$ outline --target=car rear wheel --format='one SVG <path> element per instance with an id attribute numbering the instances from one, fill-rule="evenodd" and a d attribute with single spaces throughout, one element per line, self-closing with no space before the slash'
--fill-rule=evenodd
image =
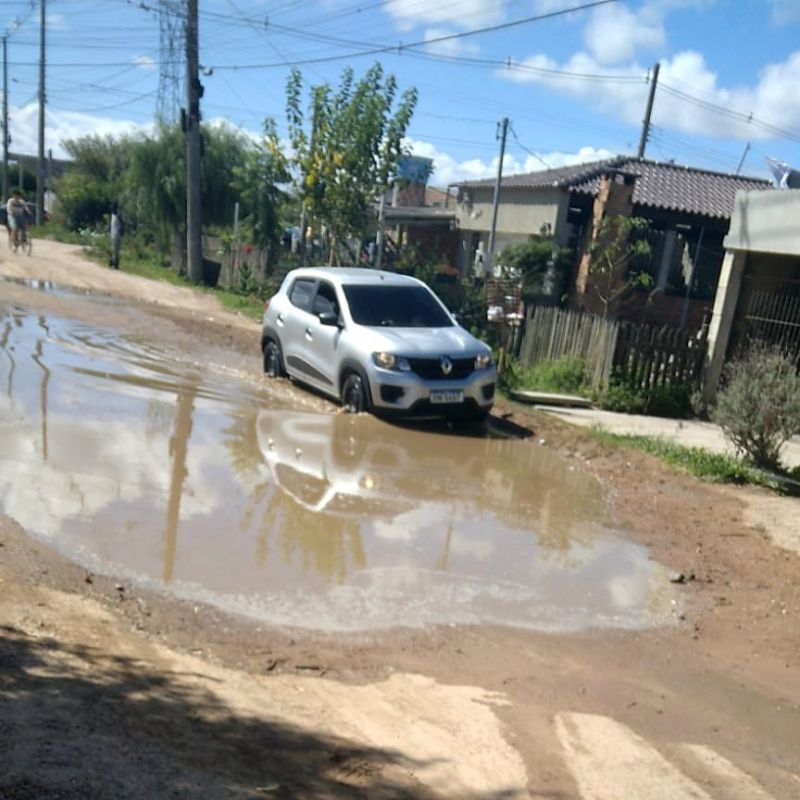
<path id="1" fill-rule="evenodd" d="M 344 409 L 347 413 L 360 413 L 369 411 L 369 400 L 365 384 L 361 376 L 356 373 L 352 372 L 347 375 L 344 381 L 342 388 L 342 402 Z"/>
<path id="2" fill-rule="evenodd" d="M 280 345 L 272 339 L 266 341 L 263 351 L 263 364 L 264 372 L 271 378 L 285 377 L 285 373 Z"/>

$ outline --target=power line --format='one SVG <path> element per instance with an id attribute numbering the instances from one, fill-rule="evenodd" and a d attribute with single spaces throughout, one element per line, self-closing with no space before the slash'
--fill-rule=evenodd
<path id="1" fill-rule="evenodd" d="M 548 169 L 552 169 L 551 165 L 550 165 L 540 156 L 536 153 L 525 146 L 520 142 L 516 132 L 512 124 L 510 128 L 513 137 L 517 145 L 523 150 L 535 158 L 539 161 Z"/>
<path id="2" fill-rule="evenodd" d="M 372 47 L 365 50 L 332 56 L 320 57 L 291 62 L 294 66 L 322 63 L 382 53 L 396 52 L 401 53 L 410 49 L 437 44 L 448 41 L 452 41 L 550 19 L 616 2 L 619 0 L 597 0 L 589 3 L 494 25 L 412 42 Z M 214 65 L 214 69 L 264 69 L 287 66 L 286 62 L 280 63 L 267 63 L 231 66 L 227 65 Z"/>

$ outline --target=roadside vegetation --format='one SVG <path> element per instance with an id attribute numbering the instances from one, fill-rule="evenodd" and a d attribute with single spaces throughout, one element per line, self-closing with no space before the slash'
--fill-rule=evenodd
<path id="1" fill-rule="evenodd" d="M 720 426 L 737 451 L 759 468 L 781 471 L 780 453 L 782 446 L 793 436 L 800 433 L 800 378 L 795 361 L 778 347 L 766 347 L 757 343 L 741 358 L 727 365 L 724 376 L 725 386 L 710 417 Z"/>
<path id="2" fill-rule="evenodd" d="M 734 456 L 716 453 L 700 448 L 684 446 L 662 438 L 636 435 L 615 434 L 599 427 L 592 427 L 588 430 L 592 437 L 606 444 L 627 447 L 647 453 L 658 458 L 670 466 L 704 480 L 717 483 L 763 486 L 779 493 L 787 493 L 792 488 L 782 479 L 787 478 L 793 481 L 800 481 L 800 468 L 778 474 L 765 470 Z"/>

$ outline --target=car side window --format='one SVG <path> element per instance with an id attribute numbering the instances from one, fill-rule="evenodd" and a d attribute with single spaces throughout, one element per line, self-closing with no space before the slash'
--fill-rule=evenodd
<path id="1" fill-rule="evenodd" d="M 324 313 L 334 313 L 338 315 L 339 311 L 339 306 L 335 289 L 332 285 L 321 280 L 317 288 L 317 292 L 314 298 L 312 310 L 313 314 L 318 315 Z"/>
<path id="2" fill-rule="evenodd" d="M 289 300 L 295 306 L 307 312 L 311 310 L 312 297 L 314 296 L 314 281 L 309 279 L 304 279 L 300 278 L 294 281 L 289 293 Z"/>

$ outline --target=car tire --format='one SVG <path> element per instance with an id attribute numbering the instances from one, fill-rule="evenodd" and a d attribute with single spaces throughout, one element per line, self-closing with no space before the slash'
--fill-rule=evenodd
<path id="1" fill-rule="evenodd" d="M 369 412 L 370 406 L 368 391 L 364 380 L 361 375 L 355 372 L 350 372 L 346 376 L 342 385 L 341 400 L 345 412 L 353 414 L 358 413 Z"/>
<path id="2" fill-rule="evenodd" d="M 263 351 L 263 365 L 264 373 L 271 378 L 277 378 L 284 377 L 286 373 L 284 368 L 281 349 L 279 343 L 271 339 L 265 340 Z"/>

